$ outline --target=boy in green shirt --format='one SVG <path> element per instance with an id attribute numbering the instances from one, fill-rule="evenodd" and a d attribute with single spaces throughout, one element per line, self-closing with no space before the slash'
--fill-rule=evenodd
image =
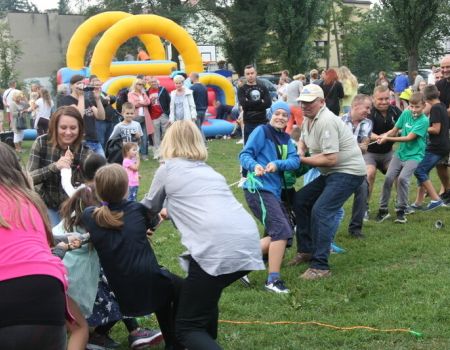
<path id="1" fill-rule="evenodd" d="M 390 163 L 387 171 L 380 201 L 380 206 L 376 221 L 381 222 L 390 217 L 388 210 L 388 204 L 393 183 L 398 176 L 397 187 L 397 203 L 398 207 L 397 214 L 396 223 L 406 223 L 405 211 L 408 204 L 409 181 L 415 170 L 424 157 L 426 146 L 427 131 L 429 126 L 429 121 L 423 112 L 425 106 L 425 102 L 422 93 L 415 93 L 411 96 L 409 109 L 405 110 L 400 116 L 393 129 L 384 134 L 379 136 L 378 143 L 382 144 L 386 142 L 401 142 L 394 155 Z M 400 136 L 396 135 L 400 132 Z"/>

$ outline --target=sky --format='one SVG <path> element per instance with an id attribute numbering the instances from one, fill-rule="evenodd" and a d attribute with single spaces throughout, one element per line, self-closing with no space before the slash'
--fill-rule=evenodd
<path id="1" fill-rule="evenodd" d="M 37 6 L 40 11 L 44 11 L 48 9 L 55 8 L 57 8 L 58 4 L 58 0 L 34 0 L 30 1 L 33 3 Z"/>

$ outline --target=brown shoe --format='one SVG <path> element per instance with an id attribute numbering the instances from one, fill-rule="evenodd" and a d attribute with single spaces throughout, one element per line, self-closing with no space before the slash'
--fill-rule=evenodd
<path id="1" fill-rule="evenodd" d="M 312 256 L 312 254 L 308 253 L 297 253 L 297 255 L 290 261 L 289 261 L 287 265 L 290 266 L 295 266 L 300 264 L 309 262 L 311 260 Z"/>
<path id="2" fill-rule="evenodd" d="M 311 268 L 308 268 L 301 276 L 302 279 L 309 280 L 314 280 L 319 279 L 325 277 L 331 276 L 331 271 L 329 270 L 323 270 Z"/>

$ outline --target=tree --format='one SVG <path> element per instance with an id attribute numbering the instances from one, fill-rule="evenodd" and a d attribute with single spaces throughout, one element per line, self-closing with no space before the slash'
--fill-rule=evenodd
<path id="1" fill-rule="evenodd" d="M 371 93 L 377 73 L 381 70 L 391 72 L 401 68 L 404 70 L 406 66 L 406 57 L 400 44 L 395 39 L 395 33 L 391 21 L 386 19 L 383 14 L 384 9 L 377 4 L 370 11 L 364 14 L 359 22 L 353 24 L 347 31 L 342 40 L 343 54 L 343 64 L 349 67 L 358 78 L 359 81 L 365 84 L 364 93 Z"/>
<path id="2" fill-rule="evenodd" d="M 59 0 L 58 3 L 58 13 L 59 15 L 63 15 L 70 14 L 69 1 L 70 0 Z"/>
<path id="3" fill-rule="evenodd" d="M 17 78 L 17 73 L 14 68 L 15 64 L 20 57 L 22 53 L 20 46 L 18 41 L 13 39 L 10 32 L 8 25 L 4 22 L 0 22 L 0 86 L 4 87 L 8 86 L 9 81 Z"/>
<path id="4" fill-rule="evenodd" d="M 330 2 L 325 0 L 318 1 L 314 0 L 274 0 L 269 3 L 268 10 L 270 22 L 269 30 L 274 33 L 275 39 L 273 42 L 275 51 L 278 52 L 278 57 L 282 64 L 282 67 L 294 72 L 304 71 L 311 66 L 312 49 L 310 43 L 311 34 L 318 25 L 325 7 Z"/>
<path id="5" fill-rule="evenodd" d="M 436 22 L 438 10 L 442 0 L 430 0 L 426 1 L 418 0 L 380 0 L 386 10 L 386 14 L 391 21 L 397 37 L 405 50 L 408 57 L 408 69 L 410 76 L 412 72 L 418 69 L 419 53 L 419 48 L 426 35 L 431 32 Z"/>
<path id="6" fill-rule="evenodd" d="M 38 12 L 37 8 L 34 4 L 27 0 L 1 0 L 0 3 L 0 12 L 9 12 L 7 11 L 16 12 Z"/>
<path id="7" fill-rule="evenodd" d="M 224 0 L 210 0 L 203 3 L 203 9 L 210 12 L 220 19 L 224 25 L 223 44 L 227 58 L 232 64 L 239 75 L 243 74 L 246 65 L 255 63 L 258 54 L 266 40 L 266 34 L 268 26 L 266 19 L 268 8 L 268 0 L 249 1 L 247 0 L 236 0 L 232 1 Z"/>

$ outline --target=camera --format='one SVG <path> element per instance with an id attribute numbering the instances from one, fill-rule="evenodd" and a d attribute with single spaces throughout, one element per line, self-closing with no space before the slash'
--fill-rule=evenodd
<path id="1" fill-rule="evenodd" d="M 94 87 L 92 86 L 86 85 L 88 86 L 85 86 L 83 87 L 83 91 L 86 92 L 94 91 Z"/>

